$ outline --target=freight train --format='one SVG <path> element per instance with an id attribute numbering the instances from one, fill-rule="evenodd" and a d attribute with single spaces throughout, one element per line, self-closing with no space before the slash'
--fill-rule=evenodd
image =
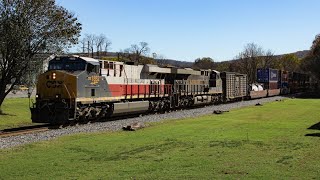
<path id="1" fill-rule="evenodd" d="M 258 98 L 280 94 L 280 88 L 274 89 L 264 89 L 260 84 L 252 85 L 248 85 L 247 79 L 247 75 L 233 72 L 220 72 L 213 70 L 196 70 L 188 68 L 164 67 L 149 64 L 143 65 L 137 65 L 131 62 L 121 62 L 95 59 L 86 57 L 74 56 L 57 56 L 49 61 L 48 71 L 38 76 L 36 100 L 30 109 L 32 121 L 38 123 L 65 124 L 74 121 L 85 122 L 94 119 L 108 118 L 114 116 L 138 113 L 155 112 L 163 112 L 172 109 L 183 108 L 200 105 L 227 102 L 241 100 L 248 98 Z"/>

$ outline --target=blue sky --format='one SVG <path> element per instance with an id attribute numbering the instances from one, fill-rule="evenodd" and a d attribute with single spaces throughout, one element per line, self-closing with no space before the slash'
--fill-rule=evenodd
<path id="1" fill-rule="evenodd" d="M 179 60 L 192 61 L 199 57 L 210 57 L 217 61 L 229 60 L 233 58 L 241 52 L 246 44 L 253 42 L 261 46 L 266 50 L 269 49 L 276 54 L 280 54 L 309 49 L 316 34 L 320 33 L 320 0 L 314 0 L 234 0 L 89 0 L 57 0 L 57 4 L 62 6 L 75 13 L 83 26 L 82 34 L 105 34 L 112 42 L 111 51 L 116 51 L 130 47 L 131 44 L 136 44 L 142 41 L 149 43 L 150 54 L 154 52 L 162 55 L 166 58 Z"/>

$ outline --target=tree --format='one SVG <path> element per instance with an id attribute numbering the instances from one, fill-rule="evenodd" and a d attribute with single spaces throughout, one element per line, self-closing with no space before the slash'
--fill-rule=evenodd
<path id="1" fill-rule="evenodd" d="M 106 53 L 107 53 L 112 43 L 111 40 L 110 41 L 107 37 L 104 42 L 104 48 Z"/>
<path id="2" fill-rule="evenodd" d="M 273 68 L 278 69 L 279 67 L 278 62 L 274 55 L 274 53 L 270 50 L 266 51 L 263 55 L 263 56 L 259 57 L 261 58 L 261 63 L 260 67 L 263 68 Z"/>
<path id="3" fill-rule="evenodd" d="M 124 50 L 124 52 L 122 54 L 132 61 L 139 63 L 143 58 L 143 57 L 147 55 L 147 54 L 150 50 L 149 46 L 148 48 L 148 43 L 144 42 L 140 42 L 138 45 L 136 44 L 131 45 L 131 47 Z"/>
<path id="4" fill-rule="evenodd" d="M 304 58 L 302 62 L 302 66 L 304 70 L 310 72 L 315 79 L 319 82 L 320 82 L 320 45 L 320 34 L 318 34 L 315 38 L 310 49 L 310 53 L 308 54 L 306 58 Z"/>
<path id="5" fill-rule="evenodd" d="M 82 38 L 79 42 L 79 43 L 81 50 L 78 49 L 78 51 L 82 51 L 82 53 L 86 53 L 87 51 L 87 40 L 84 38 Z"/>
<path id="6" fill-rule="evenodd" d="M 169 61 L 165 58 L 165 56 L 161 54 L 156 54 L 156 56 L 154 56 L 154 60 L 155 58 L 156 60 L 157 65 L 163 67 L 168 66 L 171 64 L 167 62 Z"/>
<path id="7" fill-rule="evenodd" d="M 311 55 L 316 59 L 320 60 L 320 34 L 319 34 L 315 37 L 315 41 L 314 39 L 311 49 Z"/>
<path id="8" fill-rule="evenodd" d="M 256 74 L 257 68 L 273 68 L 273 64 L 272 63 L 274 59 L 273 53 L 270 50 L 266 52 L 261 47 L 254 43 L 248 43 L 244 48 L 243 52 L 240 53 L 237 58 L 238 58 L 238 67 L 240 72 L 243 73 L 247 74 L 249 83 L 254 83 L 256 80 Z"/>
<path id="9" fill-rule="evenodd" d="M 192 67 L 196 69 L 214 69 L 214 60 L 212 58 L 208 57 L 203 57 L 205 58 L 197 58 L 194 63 Z"/>
<path id="10" fill-rule="evenodd" d="M 100 58 L 100 52 L 106 51 L 104 52 L 107 53 L 107 52 L 110 47 L 112 43 L 104 34 L 97 35 L 93 34 L 85 34 L 85 36 L 81 39 L 79 43 L 79 47 L 81 48 L 82 53 L 88 52 L 88 56 L 94 56 L 94 51 L 96 51 L 96 55 Z"/>
<path id="11" fill-rule="evenodd" d="M 106 37 L 104 34 L 100 34 L 99 36 L 94 36 L 95 45 L 96 45 L 97 56 L 99 57 L 100 53 L 99 55 L 99 51 L 102 51 L 102 47 L 104 44 Z"/>
<path id="12" fill-rule="evenodd" d="M 94 45 L 96 37 L 94 34 L 85 34 L 85 38 L 84 38 L 87 43 L 87 47 L 88 55 L 90 58 L 90 54 L 91 52 L 91 57 L 93 57 L 94 47 Z"/>
<path id="13" fill-rule="evenodd" d="M 230 71 L 229 68 L 229 64 L 231 63 L 226 61 L 224 62 L 218 62 L 217 61 L 215 70 L 222 72 L 226 71 Z"/>
<path id="14" fill-rule="evenodd" d="M 61 52 L 66 47 L 77 43 L 81 29 L 81 25 L 75 16 L 63 7 L 56 5 L 54 0 L 0 0 L 0 82 L 0 108 L 6 95 L 12 90 L 14 85 L 17 84 L 23 75 L 26 74 L 27 67 L 35 61 L 34 56 L 39 53 L 52 52 Z M 9 85 L 8 89 L 5 88 Z"/>
<path id="15" fill-rule="evenodd" d="M 279 68 L 283 70 L 291 71 L 292 72 L 296 72 L 300 70 L 300 61 L 298 57 L 294 54 L 285 54 L 287 55 L 283 55 L 279 60 Z"/>

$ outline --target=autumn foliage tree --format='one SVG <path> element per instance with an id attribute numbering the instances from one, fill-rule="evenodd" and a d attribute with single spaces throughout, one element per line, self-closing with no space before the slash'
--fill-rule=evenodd
<path id="1" fill-rule="evenodd" d="M 0 108 L 6 95 L 12 90 L 14 86 L 26 72 L 28 66 L 35 61 L 34 56 L 39 53 L 51 52 L 50 53 L 60 52 L 67 46 L 77 43 L 79 35 L 80 37 L 81 26 L 74 14 L 70 12 L 62 6 L 56 5 L 55 0 L 0 0 Z"/>
<path id="2" fill-rule="evenodd" d="M 280 59 L 278 61 L 279 69 L 286 70 L 292 72 L 298 72 L 300 69 L 300 59 L 294 54 L 287 54 L 280 57 Z"/>
<path id="3" fill-rule="evenodd" d="M 309 71 L 315 79 L 319 82 L 320 82 L 320 34 L 318 34 L 313 42 L 311 47 L 310 52 L 306 58 L 302 61 L 302 67 L 305 71 Z"/>

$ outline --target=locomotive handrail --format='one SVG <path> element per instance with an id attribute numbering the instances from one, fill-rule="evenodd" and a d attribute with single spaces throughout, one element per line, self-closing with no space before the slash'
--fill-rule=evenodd
<path id="1" fill-rule="evenodd" d="M 66 89 L 69 96 L 69 100 L 70 102 L 69 107 L 71 104 L 71 96 L 69 91 L 66 85 L 64 84 L 65 89 Z"/>

